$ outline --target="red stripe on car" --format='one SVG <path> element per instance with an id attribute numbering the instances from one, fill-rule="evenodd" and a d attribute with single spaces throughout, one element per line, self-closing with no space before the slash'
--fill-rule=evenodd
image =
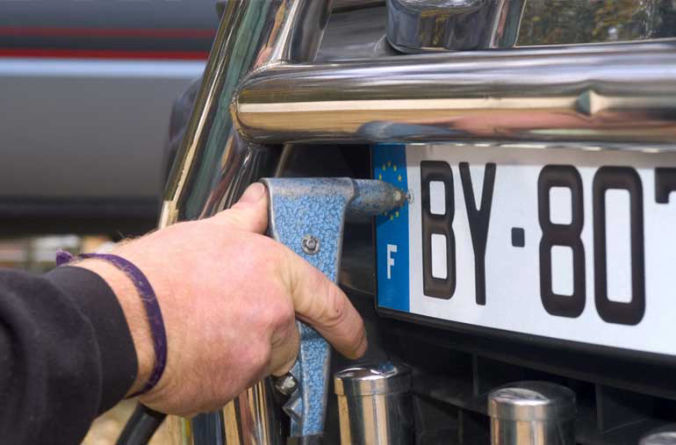
<path id="1" fill-rule="evenodd" d="M 67 37 L 108 38 L 112 37 L 119 38 L 144 38 L 177 39 L 183 38 L 198 39 L 212 39 L 215 35 L 215 31 L 210 29 L 170 29 L 172 28 L 162 29 L 104 28 L 70 28 L 48 27 L 30 27 L 0 26 L 0 36 L 27 37 Z"/>
<path id="2" fill-rule="evenodd" d="M 0 57 L 25 57 L 48 58 L 120 59 L 143 59 L 164 60 L 168 59 L 175 60 L 206 60 L 209 54 L 208 51 L 156 51 L 138 50 L 140 51 L 126 50 L 92 49 L 60 49 L 26 48 L 0 48 Z"/>

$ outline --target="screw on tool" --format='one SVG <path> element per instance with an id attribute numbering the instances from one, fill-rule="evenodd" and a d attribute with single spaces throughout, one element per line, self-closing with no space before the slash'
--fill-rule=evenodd
<path id="1" fill-rule="evenodd" d="M 305 253 L 309 255 L 314 255 L 319 251 L 320 245 L 319 240 L 315 237 L 311 235 L 305 235 L 301 242 L 302 248 Z"/>

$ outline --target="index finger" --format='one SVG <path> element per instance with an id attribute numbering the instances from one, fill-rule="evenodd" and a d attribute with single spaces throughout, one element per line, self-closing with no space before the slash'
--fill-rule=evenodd
<path id="1" fill-rule="evenodd" d="M 284 262 L 286 283 L 291 294 L 296 314 L 298 318 L 314 327 L 317 331 L 343 355 L 351 359 L 359 358 L 366 352 L 367 340 L 363 320 L 343 291 L 316 268 L 289 250 L 288 260 Z"/>

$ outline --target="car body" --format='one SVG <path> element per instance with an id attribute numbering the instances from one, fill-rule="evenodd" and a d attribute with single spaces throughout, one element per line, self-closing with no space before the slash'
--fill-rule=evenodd
<path id="1" fill-rule="evenodd" d="M 0 217 L 4 233 L 73 232 L 140 233 L 155 226 L 166 169 L 167 133 L 172 103 L 202 73 L 217 23 L 216 11 L 212 0 L 184 2 L 149 1 L 143 2 L 86 2 L 59 0 L 46 2 L 4 2 L 0 8 L 0 101 L 2 152 L 6 160 L 0 167 Z"/>

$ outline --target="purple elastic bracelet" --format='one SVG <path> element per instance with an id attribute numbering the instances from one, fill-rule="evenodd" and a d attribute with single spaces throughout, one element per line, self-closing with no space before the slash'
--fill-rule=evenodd
<path id="1" fill-rule="evenodd" d="M 84 259 L 99 259 L 107 261 L 125 273 L 135 286 L 144 305 L 151 331 L 156 360 L 153 370 L 147 382 L 141 390 L 128 397 L 134 397 L 145 393 L 152 389 L 160 380 L 165 369 L 167 357 L 167 338 L 160 306 L 155 293 L 150 283 L 140 269 L 124 258 L 110 254 L 101 254 L 91 253 L 77 256 Z M 58 251 L 56 257 L 57 266 L 71 262 L 75 257 L 67 251 Z"/>

